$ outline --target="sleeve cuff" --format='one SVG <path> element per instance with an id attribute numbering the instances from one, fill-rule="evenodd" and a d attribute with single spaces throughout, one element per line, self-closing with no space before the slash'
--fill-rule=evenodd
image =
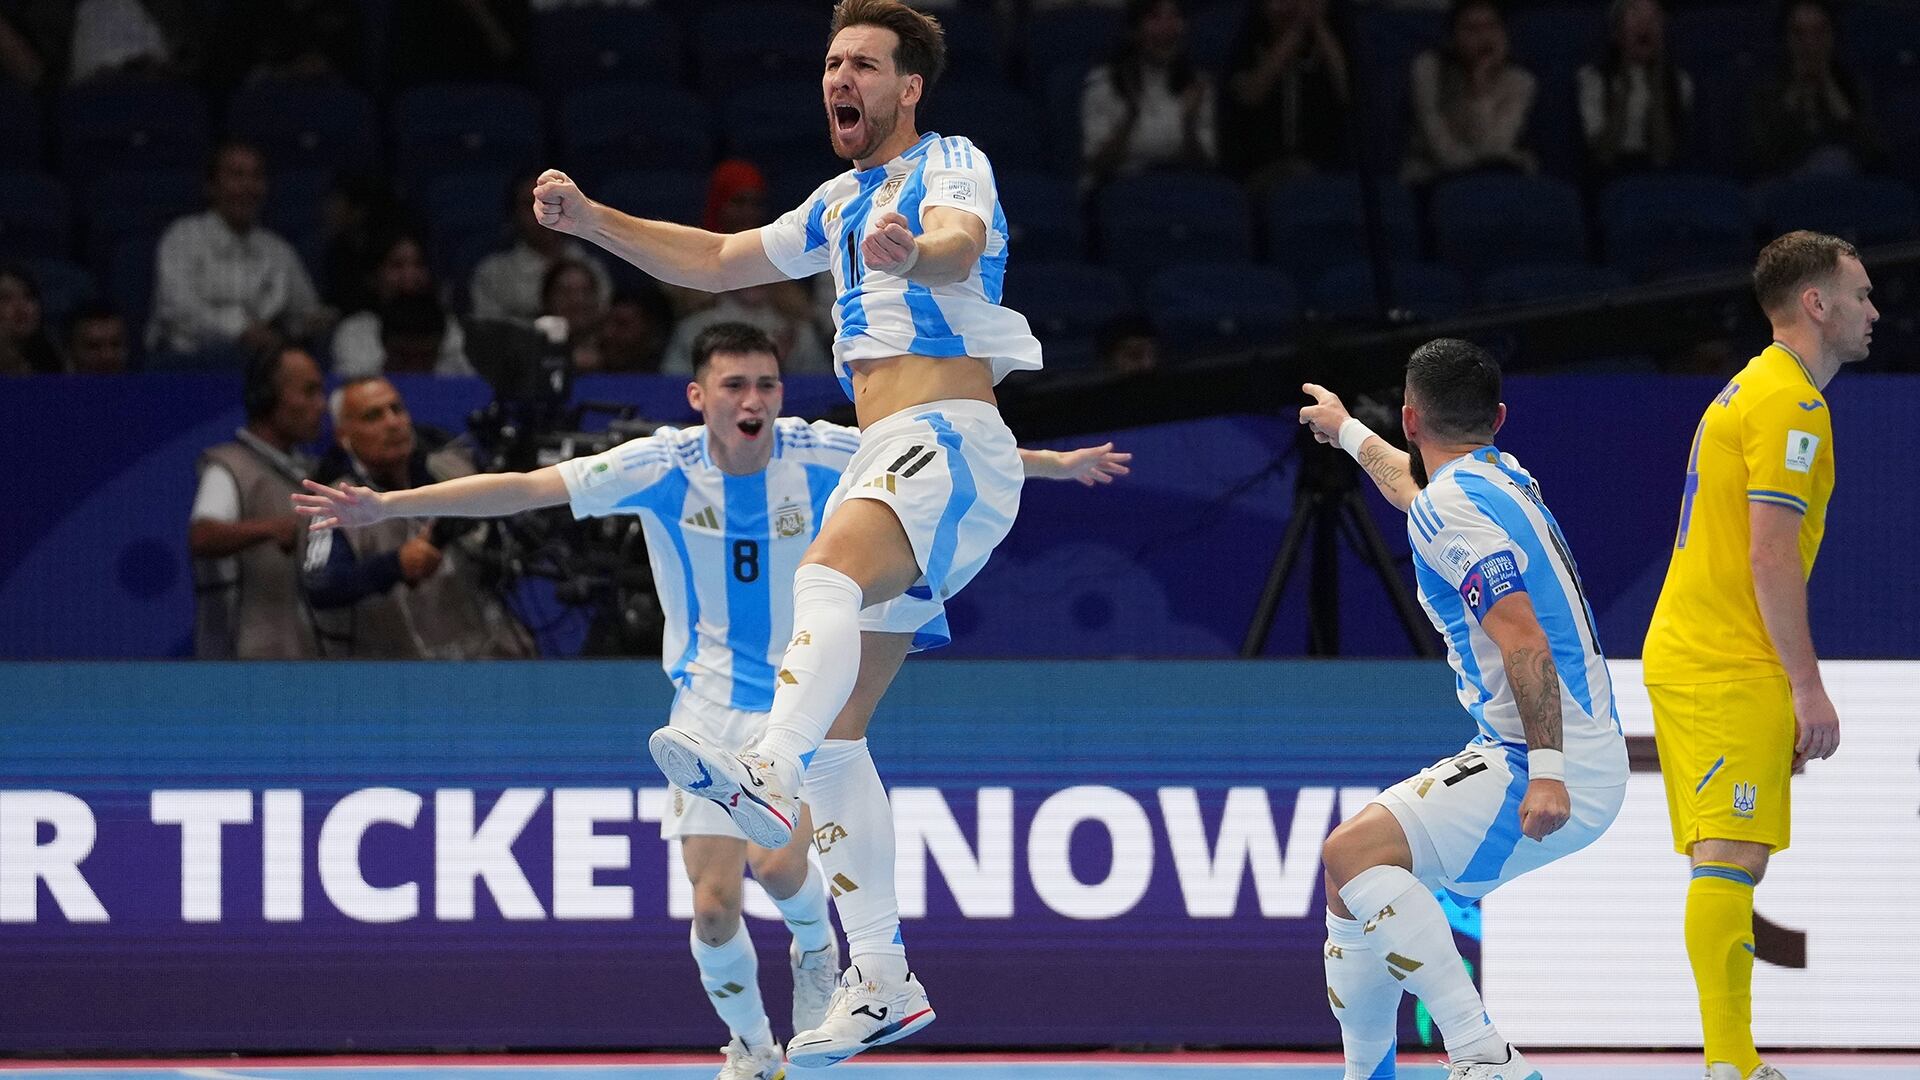
<path id="1" fill-rule="evenodd" d="M 1802 498 L 1791 493 L 1767 489 L 1748 489 L 1747 494 L 1749 501 L 1785 506 L 1805 516 L 1809 509 L 1808 503 Z"/>

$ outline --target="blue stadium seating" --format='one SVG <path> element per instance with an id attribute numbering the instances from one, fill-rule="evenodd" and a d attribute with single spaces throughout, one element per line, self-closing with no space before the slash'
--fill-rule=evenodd
<path id="1" fill-rule="evenodd" d="M 237 90 L 227 112 L 227 132 L 259 146 L 274 174 L 286 169 L 324 169 L 334 171 L 367 171 L 379 166 L 378 123 L 373 101 L 341 78 L 257 80 Z"/>
<path id="2" fill-rule="evenodd" d="M 1125 276 L 1110 268 L 1073 264 L 1049 264 L 1023 267 L 1009 272 L 1006 282 L 1005 304 L 1026 316 L 1045 349 L 1046 363 L 1051 367 L 1072 367 L 1093 359 L 1091 345 L 1094 335 L 1106 322 L 1133 309 L 1133 303 Z"/>
<path id="3" fill-rule="evenodd" d="M 1041 161 L 1050 150 L 1047 139 L 1045 114 L 1030 98 L 998 82 L 981 79 L 956 80 L 941 83 L 927 103 L 920 130 L 967 137 L 989 156 L 997 168 Z"/>
<path id="4" fill-rule="evenodd" d="M 1334 264 L 1369 251 L 1360 178 L 1351 172 L 1308 175 L 1278 184 L 1267 192 L 1264 219 L 1269 260 L 1301 280 L 1311 279 Z M 1390 257 L 1410 258 L 1417 254 L 1418 228 L 1414 199 L 1405 187 L 1389 179 L 1378 182 L 1379 212 Z"/>
<path id="5" fill-rule="evenodd" d="M 1594 266 L 1581 262 L 1551 262 L 1515 265 L 1489 274 L 1479 290 L 1482 301 L 1489 304 L 1517 304 L 1564 299 L 1626 287 L 1629 282 L 1626 275 L 1614 269 Z"/>
<path id="6" fill-rule="evenodd" d="M 1430 211 L 1438 257 L 1477 274 L 1519 261 L 1580 260 L 1586 256 L 1586 238 L 1580 193 L 1572 184 L 1546 177 L 1509 174 L 1476 174 L 1443 181 L 1434 190 Z"/>
<path id="7" fill-rule="evenodd" d="M 1111 265 L 1149 272 L 1179 263 L 1250 259 L 1252 249 L 1247 198 L 1240 187 L 1218 175 L 1177 172 L 1154 172 L 1116 179 L 1097 194 L 1103 259 Z"/>
<path id="8" fill-rule="evenodd" d="M 1088 68 L 1101 62 L 1117 42 L 1124 28 L 1120 12 L 1111 8 L 1089 7 L 1066 7 L 1033 14 L 1028 21 L 1025 36 L 1025 51 L 1030 75 L 1037 79 L 1048 79 L 1053 71 L 1068 67 Z"/>
<path id="9" fill-rule="evenodd" d="M 708 97 L 715 100 L 740 87 L 764 81 L 778 85 L 788 93 L 817 101 L 818 80 L 827 46 L 825 10 L 784 3 L 747 1 L 715 4 L 696 15 L 695 47 L 699 65 L 698 82 Z"/>
<path id="10" fill-rule="evenodd" d="M 533 17 L 531 54 L 535 79 L 550 92 L 605 82 L 636 82 L 672 85 L 681 81 L 684 45 L 678 22 L 663 10 L 641 8 L 581 6 L 537 12 Z"/>
<path id="11" fill-rule="evenodd" d="M 1577 176 L 1584 161 L 1584 141 L 1577 112 L 1577 71 L 1582 64 L 1599 59 L 1607 39 L 1605 9 L 1591 5 L 1559 3 L 1515 12 L 1511 20 L 1512 50 L 1515 60 L 1534 74 L 1539 82 L 1524 143 L 1537 154 L 1545 170 L 1556 175 Z"/>
<path id="12" fill-rule="evenodd" d="M 847 167 L 833 155 L 829 138 L 826 113 L 819 97 L 797 92 L 790 86 L 774 82 L 747 86 L 729 98 L 723 111 L 723 126 L 730 155 L 747 159 L 767 170 L 811 167 L 818 181 Z"/>
<path id="13" fill-rule="evenodd" d="M 1920 210 L 1914 189 L 1895 179 L 1869 176 L 1845 177 L 1809 176 L 1775 181 L 1761 185 L 1754 192 L 1754 210 L 1770 237 L 1794 229 L 1809 229 L 1839 235 L 1862 245 L 1920 239 Z"/>
<path id="14" fill-rule="evenodd" d="M 1047 135 L 1052 145 L 1046 159 L 1053 167 L 1070 174 L 1079 173 L 1082 157 L 1081 101 L 1087 78 L 1094 66 L 1090 61 L 1057 65 L 1048 70 L 1039 78 L 1043 85 L 1043 100 L 1047 123 Z"/>
<path id="15" fill-rule="evenodd" d="M 700 225 L 706 199 L 707 177 L 702 173 L 685 170 L 635 170 L 615 174 L 603 183 L 604 201 L 636 216 L 691 225 Z M 774 212 L 784 212 L 784 207 Z"/>
<path id="16" fill-rule="evenodd" d="M 94 276 L 77 264 L 62 258 L 39 257 L 19 259 L 20 264 L 32 275 L 39 290 L 43 321 L 56 341 L 63 339 L 69 321 L 78 308 L 97 300 L 97 291 Z"/>
<path id="17" fill-rule="evenodd" d="M 1396 171 L 1407 145 L 1409 68 L 1415 56 L 1442 41 L 1445 30 L 1445 14 L 1433 11 L 1355 7 L 1356 36 L 1351 55 L 1362 150 L 1376 171 Z"/>
<path id="18" fill-rule="evenodd" d="M 143 341 L 152 308 L 156 265 L 155 247 L 158 238 L 155 233 L 124 239 L 113 247 L 105 263 L 106 300 L 125 319 L 130 339 L 135 342 Z"/>
<path id="19" fill-rule="evenodd" d="M 66 91 L 60 105 L 61 168 L 71 178 L 107 170 L 154 169 L 180 167 L 202 169 L 210 147 L 206 100 L 198 90 L 176 82 L 144 79 L 118 79 L 92 82 Z"/>
<path id="20" fill-rule="evenodd" d="M 475 169 L 529 169 L 541 165 L 545 150 L 540 102 L 531 92 L 515 86 L 482 83 L 446 83 L 423 86 L 405 92 L 396 99 L 391 117 L 398 177 L 409 191 L 421 191 L 435 175 Z"/>
<path id="21" fill-rule="evenodd" d="M 1038 262 L 1074 262 L 1084 258 L 1084 213 L 1075 182 L 1056 173 L 1017 168 L 995 168 L 1000 201 L 1009 222 L 1011 263 L 1015 268 Z"/>
<path id="22" fill-rule="evenodd" d="M 1299 318 L 1300 300 L 1290 277 L 1275 268 L 1251 263 L 1208 263 L 1171 267 L 1153 276 L 1147 296 L 1149 314 L 1170 352 L 1201 353 L 1225 347 L 1276 344 Z"/>
<path id="23" fill-rule="evenodd" d="M 704 168 L 713 162 L 713 117 L 703 99 L 677 88 L 619 82 L 582 88 L 567 94 L 560 108 L 560 136 L 563 166 L 583 183 L 641 162 L 657 168 Z"/>
<path id="24" fill-rule="evenodd" d="M 1393 294 L 1389 317 L 1395 321 L 1428 321 L 1450 317 L 1465 311 L 1470 306 L 1467 281 L 1457 270 L 1443 264 L 1396 259 L 1389 264 L 1389 284 Z M 1333 318 L 1371 321 L 1379 319 L 1381 305 L 1371 264 L 1364 260 L 1339 265 L 1322 275 L 1309 291 L 1315 311 Z"/>
<path id="25" fill-rule="evenodd" d="M 1748 117 L 1753 93 L 1777 52 L 1771 18 L 1744 1 L 1681 7 L 1670 16 L 1669 49 L 1677 64 L 1691 75 L 1695 85 L 1695 102 L 1687 161 L 1695 167 L 1720 171 L 1748 159 Z"/>
<path id="26" fill-rule="evenodd" d="M 150 250 L 152 239 L 177 217 L 207 209 L 201 172 L 184 168 L 106 173 L 93 178 L 83 191 L 89 209 L 86 233 L 87 262 L 97 269 L 105 271 L 121 245 L 135 238 L 147 236 Z"/>
<path id="27" fill-rule="evenodd" d="M 72 226 L 69 198 L 65 186 L 54 178 L 37 171 L 0 171 L 0 252 L 7 256 L 64 257 L 70 249 Z"/>
<path id="28" fill-rule="evenodd" d="M 263 224 L 292 244 L 310 270 L 317 265 L 323 251 L 325 202 L 333 182 L 333 173 L 322 168 L 275 172 L 269 177 L 267 197 L 262 209 Z"/>
<path id="29" fill-rule="evenodd" d="M 38 168 L 42 163 L 42 108 L 40 100 L 32 93 L 9 79 L 0 79 L 0 169 L 29 170 Z"/>
<path id="30" fill-rule="evenodd" d="M 439 275 L 450 278 L 463 264 L 463 253 L 480 243 L 487 250 L 503 241 L 508 215 L 508 186 L 515 179 L 513 171 L 484 169 L 439 175 L 429 183 L 420 202 L 428 230 L 429 260 Z M 596 189 L 592 194 L 598 198 L 602 194 Z"/>
<path id="31" fill-rule="evenodd" d="M 1899 84 L 1889 90 L 1876 106 L 1876 116 L 1887 142 L 1892 172 L 1911 183 L 1920 184 L 1920 78 L 1912 82 Z"/>
<path id="32" fill-rule="evenodd" d="M 1630 276 L 1641 280 L 1683 272 L 1740 266 L 1754 253 L 1754 230 L 1742 188 L 1730 180 L 1717 176 L 1651 173 L 1623 178 L 1609 186 L 1598 200 L 1607 263 Z"/>

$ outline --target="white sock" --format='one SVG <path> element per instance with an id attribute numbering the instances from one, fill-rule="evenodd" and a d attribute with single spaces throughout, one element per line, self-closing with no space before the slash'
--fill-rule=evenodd
<path id="1" fill-rule="evenodd" d="M 1395 1075 L 1394 1060 L 1397 1038 L 1396 1023 L 1402 988 L 1389 973 L 1381 956 L 1370 946 L 1359 920 L 1343 919 L 1329 912 L 1325 915 L 1328 934 L 1324 955 L 1330 1004 L 1341 1028 L 1345 1057 L 1345 1080 L 1391 1080 Z"/>
<path id="2" fill-rule="evenodd" d="M 829 914 L 827 893 L 822 877 L 809 860 L 807 879 L 793 896 L 783 899 L 770 896 L 802 953 L 815 952 L 830 945 L 834 939 Z"/>
<path id="3" fill-rule="evenodd" d="M 765 1012 L 758 981 L 758 962 L 746 924 L 743 919 L 733 939 L 717 947 L 707 945 L 699 939 L 697 932 L 690 934 L 691 949 L 700 973 L 700 979 L 716 1012 L 731 1032 L 750 1047 L 765 1047 L 773 1044 L 769 1018 Z"/>
<path id="4" fill-rule="evenodd" d="M 1456 948 L 1445 912 L 1427 887 L 1406 870 L 1395 866 L 1377 866 L 1360 873 L 1339 890 L 1348 909 L 1365 922 L 1365 935 L 1390 972 L 1423 1001 L 1443 1035 L 1451 1061 L 1500 1063 L 1507 1060 L 1508 1044 L 1494 1026 Z"/>
<path id="5" fill-rule="evenodd" d="M 900 927 L 895 884 L 895 841 L 891 805 L 864 740 L 826 740 L 808 766 L 805 791 L 816 825 L 816 843 L 847 941 L 850 960 L 866 978 L 899 983 L 909 974 Z"/>
<path id="6" fill-rule="evenodd" d="M 793 634 L 775 680 L 775 695 L 768 724 L 755 749 L 775 759 L 787 772 L 786 780 L 798 780 L 807 756 L 817 749 L 852 692 L 857 678 L 861 650 L 859 620 L 864 591 L 843 573 L 821 564 L 804 564 L 793 574 Z"/>

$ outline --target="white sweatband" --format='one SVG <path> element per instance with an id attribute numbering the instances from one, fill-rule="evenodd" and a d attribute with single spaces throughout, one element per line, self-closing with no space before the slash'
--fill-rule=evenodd
<path id="1" fill-rule="evenodd" d="M 1535 780 L 1554 780 L 1564 782 L 1565 776 L 1564 751 L 1553 749 L 1531 749 L 1528 753 L 1528 766 L 1529 778 Z"/>
<path id="2" fill-rule="evenodd" d="M 898 277 L 905 278 L 917 263 L 920 257 L 920 249 L 916 240 L 905 262 L 891 273 Z"/>
<path id="3" fill-rule="evenodd" d="M 1376 433 L 1356 418 L 1349 417 L 1341 426 L 1337 434 L 1337 441 L 1340 448 L 1357 460 L 1363 444 Z"/>

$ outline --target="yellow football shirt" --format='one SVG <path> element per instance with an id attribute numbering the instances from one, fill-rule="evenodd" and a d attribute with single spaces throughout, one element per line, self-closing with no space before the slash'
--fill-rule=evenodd
<path id="1" fill-rule="evenodd" d="M 1792 508 L 1803 515 L 1798 539 L 1805 573 L 1810 574 L 1823 536 L 1827 506 L 1835 475 L 1830 412 L 1822 395 L 1796 354 L 1776 341 L 1748 364 L 1708 406 L 1693 439 L 1671 562 L 1643 649 L 1644 677 L 1648 684 L 1700 684 L 1784 674 L 1757 605 L 1749 559 L 1749 502 L 1763 502 Z"/>

